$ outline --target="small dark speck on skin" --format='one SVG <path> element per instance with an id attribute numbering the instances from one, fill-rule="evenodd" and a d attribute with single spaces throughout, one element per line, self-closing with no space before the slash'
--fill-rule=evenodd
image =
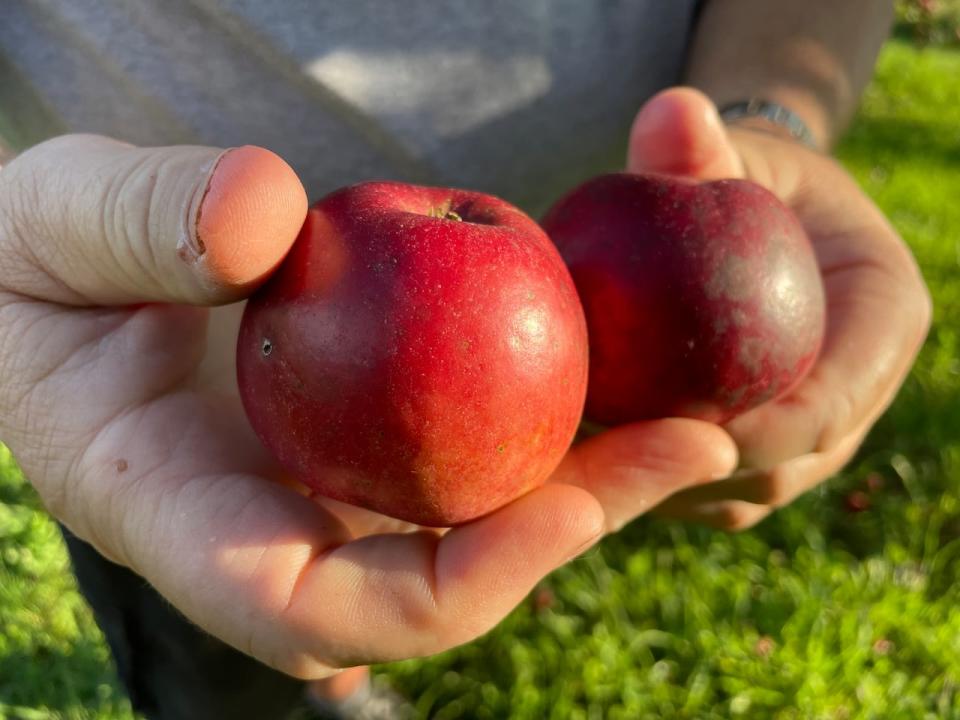
<path id="1" fill-rule="evenodd" d="M 115 466 L 118 473 L 126 472 L 129 466 L 127 460 L 120 458 L 115 462 Z"/>
<path id="2" fill-rule="evenodd" d="M 261 349 L 262 355 L 265 357 L 269 356 L 273 350 L 273 345 L 271 340 L 264 338 L 262 342 Z"/>
<path id="3" fill-rule="evenodd" d="M 500 443 L 497 447 L 498 454 L 499 453 L 504 453 L 506 448 L 505 444 Z"/>

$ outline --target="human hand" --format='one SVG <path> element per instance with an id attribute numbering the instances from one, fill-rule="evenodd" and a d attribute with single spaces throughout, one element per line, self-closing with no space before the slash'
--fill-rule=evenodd
<path id="1" fill-rule="evenodd" d="M 141 574 L 194 623 L 241 650 L 295 677 L 318 678 L 344 666 L 430 654 L 467 641 L 491 628 L 546 574 L 612 530 L 679 489 L 729 473 L 737 458 L 731 440 L 719 429 L 697 421 L 669 420 L 622 428 L 574 447 L 550 483 L 486 517 L 447 532 L 414 528 L 369 512 L 297 493 L 255 437 L 240 408 L 233 361 L 243 297 L 276 266 L 292 243 L 307 211 L 305 192 L 291 168 L 267 151 L 251 147 L 227 151 L 198 147 L 138 148 L 97 136 L 65 136 L 38 145 L 0 170 L 0 431 L 51 513 L 107 557 Z"/>
<path id="2" fill-rule="evenodd" d="M 927 332 L 931 314 L 931 300 L 912 255 L 885 217 L 839 164 L 785 136 L 757 128 L 724 127 L 711 100 L 695 90 L 675 87 L 656 96 L 639 113 L 632 129 L 627 167 L 630 172 L 654 171 L 706 179 L 745 177 L 770 189 L 795 212 L 813 244 L 821 268 L 827 296 L 827 329 L 823 349 L 811 373 L 788 395 L 737 417 L 725 426 L 740 450 L 740 467 L 731 477 L 678 493 L 656 508 L 657 514 L 701 522 L 729 530 L 749 527 L 838 471 L 849 461 L 874 423 L 890 404 L 912 365 Z"/>

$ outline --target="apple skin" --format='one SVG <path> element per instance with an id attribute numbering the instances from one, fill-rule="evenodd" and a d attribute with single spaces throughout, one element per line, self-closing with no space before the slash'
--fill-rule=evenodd
<path id="1" fill-rule="evenodd" d="M 542 223 L 570 269 L 586 313 L 590 345 L 590 369 L 585 417 L 604 426 L 677 415 L 721 423 L 790 391 L 811 368 L 822 344 L 825 326 L 825 297 L 822 279 L 811 244 L 795 215 L 770 192 L 750 181 L 730 179 L 702 183 L 670 176 L 619 173 L 599 176 L 574 189 L 549 210 Z"/>
<path id="2" fill-rule="evenodd" d="M 238 338 L 237 371 L 243 406 L 256 433 L 291 475 L 321 495 L 421 525 L 440 527 L 460 524 L 485 515 L 546 481 L 570 446 L 581 417 L 586 390 L 588 353 L 585 319 L 572 280 L 554 245 L 532 219 L 502 200 L 476 192 L 373 181 L 340 190 L 315 203 L 291 252 L 272 278 L 248 301 Z"/>

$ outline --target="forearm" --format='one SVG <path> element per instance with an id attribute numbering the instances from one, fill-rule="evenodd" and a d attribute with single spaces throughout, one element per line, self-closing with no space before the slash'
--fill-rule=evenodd
<path id="1" fill-rule="evenodd" d="M 797 113 L 809 127 L 820 147 L 830 147 L 853 113 L 860 95 L 871 76 L 878 51 L 888 34 L 893 14 L 893 3 L 889 0 L 707 0 L 691 48 L 686 69 L 686 83 L 704 91 L 720 106 L 737 101 L 760 98 L 780 103 Z"/>

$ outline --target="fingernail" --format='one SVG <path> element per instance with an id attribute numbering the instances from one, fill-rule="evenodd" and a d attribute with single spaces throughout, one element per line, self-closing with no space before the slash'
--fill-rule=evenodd
<path id="1" fill-rule="evenodd" d="M 199 191 L 195 192 L 191 200 L 190 206 L 184 215 L 177 247 L 178 256 L 185 261 L 192 262 L 201 258 L 206 251 L 206 247 L 200 235 L 199 228 L 204 203 L 213 184 L 214 178 L 224 157 L 235 148 L 227 148 L 200 169 L 202 180 L 198 185 Z"/>
<path id="2" fill-rule="evenodd" d="M 297 174 L 282 158 L 266 149 L 254 146 L 241 146 L 225 150 L 214 162 L 194 216 L 194 232 L 207 276 L 216 284 L 223 287 L 242 289 L 249 288 L 260 282 L 279 264 L 294 242 L 304 222 L 308 206 L 306 192 Z"/>

